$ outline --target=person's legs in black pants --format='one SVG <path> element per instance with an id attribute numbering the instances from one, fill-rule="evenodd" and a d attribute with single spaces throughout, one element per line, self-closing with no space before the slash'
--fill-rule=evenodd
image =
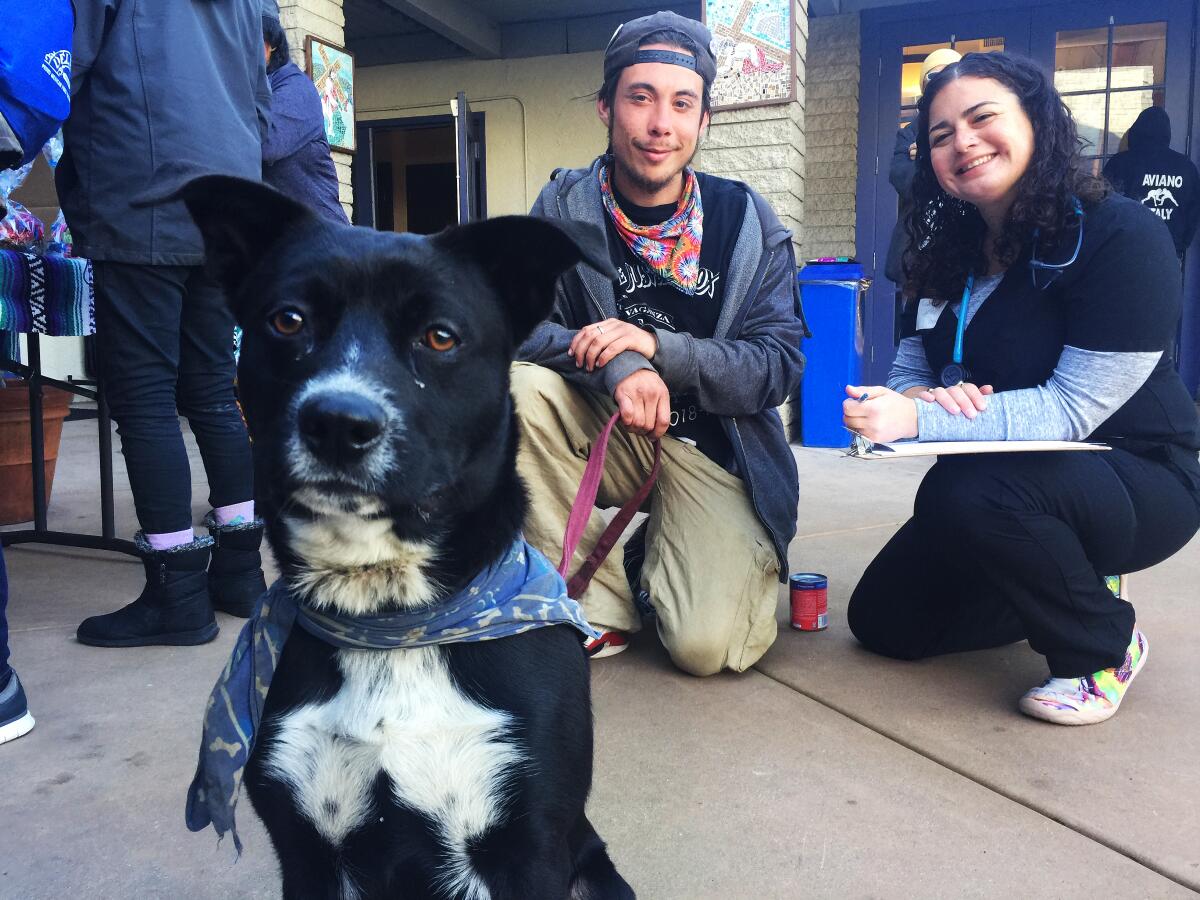
<path id="1" fill-rule="evenodd" d="M 25 695 L 18 676 L 9 665 L 9 633 L 7 619 L 8 583 L 3 552 L 0 549 L 0 744 L 21 737 L 33 728 L 34 720 L 29 711 Z"/>
<path id="2" fill-rule="evenodd" d="M 181 357 L 186 356 L 192 374 L 205 366 L 194 361 L 193 338 L 183 351 L 184 309 L 190 309 L 189 284 L 198 268 L 131 265 L 98 261 L 94 266 L 97 312 L 97 344 L 101 382 L 119 432 L 141 531 L 136 539 L 146 567 L 147 585 L 137 600 L 116 613 L 87 619 L 77 632 L 80 641 L 101 646 L 130 646 L 151 643 L 190 644 L 210 640 L 218 633 L 207 591 L 206 572 L 212 540 L 192 535 L 191 474 L 177 411 L 177 387 L 181 379 Z M 249 445 L 232 397 L 232 323 L 224 347 L 230 359 L 209 383 L 225 379 L 230 400 L 225 418 L 231 424 L 223 434 L 205 427 L 204 458 L 222 461 L 215 468 L 221 494 L 242 488 L 232 484 L 233 461 L 241 454 L 246 471 L 242 484 L 250 484 Z M 220 400 L 210 402 L 190 386 L 200 379 L 189 377 L 186 397 L 189 408 L 207 422 L 216 418 Z M 250 500 L 249 487 L 237 500 Z"/>
<path id="3" fill-rule="evenodd" d="M 235 321 L 219 286 L 200 268 L 189 273 L 182 316 L 177 394 L 179 412 L 187 417 L 199 449 L 209 484 L 209 501 L 213 509 L 204 522 L 215 540 L 208 572 L 208 589 L 215 609 L 246 618 L 266 588 L 259 551 L 263 534 L 263 522 L 254 516 L 252 455 L 245 425 L 235 397 L 234 382 L 233 334 Z"/>
<path id="4" fill-rule="evenodd" d="M 209 502 L 214 509 L 250 501 L 254 498 L 251 450 L 245 426 L 234 394 L 235 366 L 233 355 L 233 337 L 235 322 L 221 290 L 201 268 L 188 272 L 180 333 L 177 393 L 178 411 L 188 419 L 202 458 L 209 486 Z"/>
<path id="5" fill-rule="evenodd" d="M 12 671 L 9 665 L 10 652 L 9 641 L 9 629 L 7 619 L 8 591 L 8 583 L 5 563 L 2 549 L 0 549 L 0 689 L 4 688 Z"/>
<path id="6" fill-rule="evenodd" d="M 187 267 L 145 266 L 98 261 L 94 263 L 97 327 L 96 342 L 101 381 L 119 433 L 139 524 L 146 535 L 168 535 L 192 528 L 190 467 L 177 413 L 176 387 L 179 377 L 182 314 L 187 280 L 193 270 Z"/>
<path id="7" fill-rule="evenodd" d="M 871 651 L 897 659 L 914 660 L 943 654 L 1001 646 L 1025 639 L 1026 634 L 1020 620 L 971 555 L 951 552 L 939 543 L 932 529 L 927 529 L 916 516 L 904 524 L 868 566 L 853 593 L 848 610 L 848 626 L 859 641 Z"/>
<path id="8" fill-rule="evenodd" d="M 1158 563 L 1183 546 L 1200 526 L 1200 501 L 1168 466 L 1117 450 L 1093 453 L 983 454 L 942 458 L 929 472 L 918 491 L 914 517 L 870 566 L 852 597 L 849 616 L 852 629 L 868 649 L 907 658 L 993 646 L 1025 637 L 1047 659 L 1052 676 L 1072 679 L 1124 664 L 1136 617 L 1132 606 L 1112 596 L 1101 576 L 1132 572 Z"/>

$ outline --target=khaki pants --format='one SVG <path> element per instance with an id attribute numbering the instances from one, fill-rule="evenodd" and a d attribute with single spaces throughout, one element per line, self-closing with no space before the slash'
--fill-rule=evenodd
<path id="1" fill-rule="evenodd" d="M 656 610 L 659 636 L 677 666 L 694 675 L 709 675 L 726 668 L 741 672 L 758 661 L 775 639 L 779 567 L 770 537 L 756 516 L 742 480 L 731 475 L 690 444 L 664 436 L 661 473 L 651 495 L 645 561 L 640 579 Z M 525 527 L 526 539 L 556 563 L 561 559 L 564 528 L 593 442 L 617 407 L 612 399 L 572 385 L 548 368 L 517 362 L 512 369 L 512 388 L 521 434 L 518 465 L 531 499 Z M 596 505 L 601 508 L 622 506 L 637 491 L 652 463 L 653 447 L 647 438 L 630 435 L 618 425 L 612 432 Z M 592 625 L 634 633 L 641 628 L 619 554 L 615 548 L 598 570 L 580 601 Z M 597 542 L 605 523 L 597 510 L 590 522 L 569 570 L 575 572 Z"/>

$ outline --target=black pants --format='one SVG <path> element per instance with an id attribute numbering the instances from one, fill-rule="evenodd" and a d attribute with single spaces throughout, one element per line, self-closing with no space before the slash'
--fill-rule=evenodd
<path id="1" fill-rule="evenodd" d="M 10 671 L 9 660 L 10 656 L 9 639 L 9 629 L 7 621 L 8 583 L 2 547 L 0 549 L 0 690 L 4 686 Z"/>
<path id="2" fill-rule="evenodd" d="M 902 660 L 999 646 L 1024 639 L 1047 659 L 1052 676 L 1076 677 L 1121 664 L 1135 623 L 1135 610 L 1106 589 L 1102 576 L 1129 573 L 1155 565 L 1180 549 L 1200 528 L 1200 471 L 1191 459 L 1179 466 L 1113 450 L 1104 452 L 985 454 L 943 457 L 929 470 L 918 491 L 913 515 L 870 564 L 852 596 L 848 612 L 849 627 L 864 647 Z"/>
<path id="3" fill-rule="evenodd" d="M 180 412 L 188 419 L 199 448 L 209 484 L 209 502 L 214 508 L 253 499 L 253 477 L 249 441 L 234 394 L 233 319 L 219 287 L 198 267 L 146 266 L 97 261 L 94 265 L 99 372 L 120 436 L 139 523 L 146 533 L 171 533 L 192 526 L 190 467 L 178 419 Z"/>

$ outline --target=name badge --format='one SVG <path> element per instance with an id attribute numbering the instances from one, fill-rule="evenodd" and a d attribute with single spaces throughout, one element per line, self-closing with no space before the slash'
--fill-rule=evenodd
<path id="1" fill-rule="evenodd" d="M 919 302 L 916 317 L 916 331 L 924 331 L 932 329 L 936 324 L 948 304 L 935 305 L 933 300 L 923 297 Z"/>

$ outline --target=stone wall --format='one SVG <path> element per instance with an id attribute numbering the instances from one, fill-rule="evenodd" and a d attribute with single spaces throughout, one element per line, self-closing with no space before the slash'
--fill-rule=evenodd
<path id="1" fill-rule="evenodd" d="M 807 12 L 807 0 L 795 0 L 793 8 L 795 59 L 796 99 L 789 103 L 715 112 L 697 160 L 697 167 L 705 172 L 744 181 L 760 193 L 770 202 L 782 221 L 793 233 L 793 239 L 798 247 L 805 222 L 805 136 L 806 58 L 809 22 Z"/>
<path id="2" fill-rule="evenodd" d="M 305 69 L 305 39 L 307 35 L 313 35 L 338 46 L 345 46 L 343 0 L 280 0 L 279 5 L 282 23 L 286 31 L 292 59 L 301 69 Z M 353 197 L 351 175 L 351 155 L 335 151 L 332 155 L 338 175 L 340 200 L 348 216 L 352 216 Z"/>
<path id="3" fill-rule="evenodd" d="M 859 18 L 857 13 L 815 18 L 811 21 L 806 85 L 805 134 L 806 151 L 804 229 L 800 249 L 801 259 L 823 256 L 853 256 L 856 250 L 855 231 L 860 59 Z"/>

